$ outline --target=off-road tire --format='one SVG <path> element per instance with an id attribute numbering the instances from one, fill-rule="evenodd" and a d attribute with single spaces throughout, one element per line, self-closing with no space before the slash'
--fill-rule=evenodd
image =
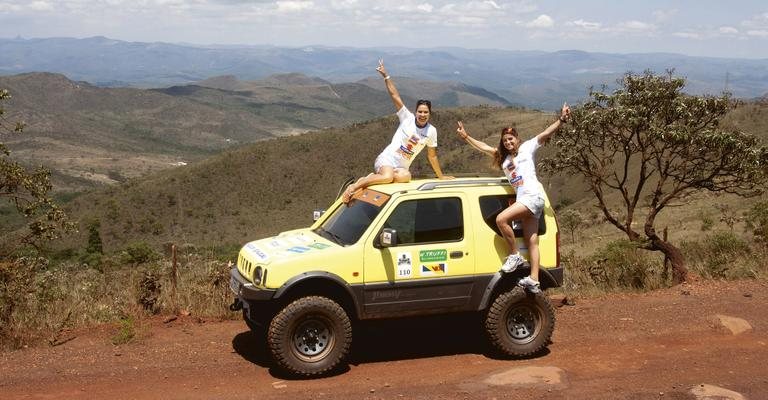
<path id="1" fill-rule="evenodd" d="M 352 340 L 352 328 L 350 319 L 344 309 L 337 303 L 327 298 L 318 296 L 311 296 L 297 299 L 278 312 L 271 321 L 267 334 L 267 341 L 273 358 L 279 367 L 292 374 L 308 377 L 322 375 L 338 367 L 348 354 Z"/>
<path id="2" fill-rule="evenodd" d="M 515 357 L 526 357 L 538 353 L 548 345 L 555 326 L 555 319 L 554 310 L 547 296 L 543 293 L 532 294 L 519 287 L 515 288 L 499 295 L 488 310 L 485 320 L 485 329 L 491 343 L 503 354 Z"/>

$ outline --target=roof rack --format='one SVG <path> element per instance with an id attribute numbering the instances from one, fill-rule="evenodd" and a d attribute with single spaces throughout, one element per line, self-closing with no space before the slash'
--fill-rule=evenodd
<path id="1" fill-rule="evenodd" d="M 509 185 L 508 181 L 504 176 L 499 178 L 478 179 L 468 180 L 463 180 L 459 179 L 425 183 L 419 186 L 417 190 L 432 190 L 443 187 L 462 186 L 492 185 Z"/>

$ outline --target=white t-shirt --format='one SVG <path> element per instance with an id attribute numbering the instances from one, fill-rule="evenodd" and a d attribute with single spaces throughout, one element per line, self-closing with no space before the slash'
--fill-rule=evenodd
<path id="1" fill-rule="evenodd" d="M 538 139 L 535 137 L 521 144 L 518 150 L 518 154 L 513 159 L 511 155 L 507 155 L 502 164 L 502 168 L 511 185 L 515 188 L 517 198 L 526 195 L 539 195 L 541 186 L 537 178 L 535 167 L 534 154 L 540 146 Z"/>
<path id="2" fill-rule="evenodd" d="M 428 123 L 424 127 L 420 128 L 416 126 L 415 115 L 404 106 L 396 112 L 400 122 L 390 144 L 380 154 L 379 159 L 387 160 L 396 165 L 390 165 L 396 168 L 409 168 L 412 161 L 425 145 L 431 147 L 437 147 L 437 132 L 435 127 Z"/>

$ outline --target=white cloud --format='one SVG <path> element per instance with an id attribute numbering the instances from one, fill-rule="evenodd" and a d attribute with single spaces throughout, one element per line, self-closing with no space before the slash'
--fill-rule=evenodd
<path id="1" fill-rule="evenodd" d="M 397 10 L 408 13 L 411 12 L 423 12 L 430 13 L 434 10 L 434 6 L 428 3 L 423 3 L 421 4 L 405 4 L 398 6 Z"/>
<path id="2" fill-rule="evenodd" d="M 535 19 L 525 24 L 526 27 L 533 28 L 537 28 L 541 29 L 550 28 L 554 26 L 554 20 L 549 16 L 545 14 L 541 14 Z"/>
<path id="3" fill-rule="evenodd" d="M 764 29 L 768 28 L 768 12 L 760 14 L 754 16 L 748 20 L 742 21 L 741 25 L 748 28 L 757 29 Z"/>
<path id="4" fill-rule="evenodd" d="M 332 0 L 331 2 L 331 6 L 333 9 L 342 10 L 352 9 L 356 7 L 358 4 L 358 0 Z"/>
<path id="5" fill-rule="evenodd" d="M 432 12 L 434 7 L 430 4 L 428 3 L 424 3 L 416 6 L 416 8 L 417 10 L 429 13 Z"/>
<path id="6" fill-rule="evenodd" d="M 747 35 L 751 36 L 760 37 L 768 37 L 768 30 L 762 29 L 764 30 L 751 30 L 747 31 Z"/>
<path id="7" fill-rule="evenodd" d="M 586 21 L 582 19 L 577 20 L 568 22 L 566 25 L 575 27 L 581 30 L 588 31 L 598 31 L 602 28 L 602 24 L 598 22 L 592 22 Z"/>
<path id="8" fill-rule="evenodd" d="M 29 4 L 29 8 L 35 11 L 52 11 L 54 10 L 54 6 L 50 3 L 46 1 L 33 1 L 33 2 Z"/>
<path id="9" fill-rule="evenodd" d="M 502 7 L 498 5 L 495 1 L 491 0 L 486 0 L 488 1 L 483 1 L 483 4 L 485 4 L 495 9 L 500 10 L 502 9 Z"/>
<path id="10" fill-rule="evenodd" d="M 728 35 L 738 34 L 740 32 L 736 28 L 728 26 L 723 26 L 718 29 L 719 34 Z"/>
<path id="11" fill-rule="evenodd" d="M 5 12 L 17 12 L 21 10 L 21 6 L 17 5 L 18 4 L 4 3 L 0 3 L 0 13 Z"/>
<path id="12" fill-rule="evenodd" d="M 314 1 L 277 1 L 276 4 L 278 12 L 298 12 L 310 9 L 314 6 Z"/>
<path id="13" fill-rule="evenodd" d="M 692 39 L 699 40 L 703 38 L 701 34 L 694 32 L 676 32 L 672 34 L 674 35 L 672 36 L 688 39 Z"/>
<path id="14" fill-rule="evenodd" d="M 633 32 L 637 33 L 650 32 L 656 29 L 655 25 L 635 20 L 621 22 L 616 25 L 616 30 L 623 32 Z"/>

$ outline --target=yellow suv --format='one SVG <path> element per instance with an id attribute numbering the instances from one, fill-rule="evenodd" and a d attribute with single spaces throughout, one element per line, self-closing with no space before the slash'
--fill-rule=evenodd
<path id="1" fill-rule="evenodd" d="M 313 376 L 328 372 L 343 363 L 349 351 L 353 335 L 353 322 L 370 319 L 476 311 L 482 313 L 486 332 L 492 344 L 505 355 L 526 356 L 539 352 L 547 345 L 554 329 L 554 311 L 545 293 L 531 294 L 516 286 L 518 280 L 529 273 L 527 265 L 507 275 L 498 270 L 509 251 L 495 224 L 496 215 L 514 200 L 514 191 L 505 178 L 462 178 L 454 180 L 425 180 L 374 186 L 358 192 L 347 205 L 338 200 L 325 212 L 315 212 L 316 220 L 312 227 L 284 232 L 276 236 L 247 243 L 240 251 L 236 266 L 232 268 L 230 286 L 236 297 L 230 308 L 234 311 L 242 310 L 245 321 L 251 329 L 264 334 L 273 358 L 279 367 L 296 375 Z M 542 289 L 561 286 L 563 274 L 559 261 L 559 233 L 553 210 L 547 199 L 539 227 Z M 519 238 L 524 256 L 528 250 Z M 515 228 L 517 237 L 522 237 L 522 231 Z"/>

